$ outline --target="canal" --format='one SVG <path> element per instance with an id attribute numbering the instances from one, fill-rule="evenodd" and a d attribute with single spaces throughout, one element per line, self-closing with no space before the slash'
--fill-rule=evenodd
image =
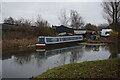
<path id="1" fill-rule="evenodd" d="M 111 58 L 118 57 L 118 48 L 115 48 L 112 44 L 112 46 L 105 45 L 101 46 L 97 45 L 75 45 L 77 46 L 72 46 L 59 48 L 49 49 L 48 50 L 42 49 L 29 49 L 17 50 L 5 52 L 3 50 L 2 63 L 2 77 L 5 78 L 28 78 L 36 76 L 45 72 L 50 69 L 66 64 L 75 63 L 79 63 L 87 61 L 102 60 L 103 60 Z"/>

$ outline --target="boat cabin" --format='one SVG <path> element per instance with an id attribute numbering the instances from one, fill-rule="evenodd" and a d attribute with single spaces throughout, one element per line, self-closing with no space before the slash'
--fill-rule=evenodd
<path id="1" fill-rule="evenodd" d="M 102 29 L 102 32 L 101 30 L 100 35 L 106 37 L 110 36 L 110 31 L 112 31 L 112 29 Z"/>

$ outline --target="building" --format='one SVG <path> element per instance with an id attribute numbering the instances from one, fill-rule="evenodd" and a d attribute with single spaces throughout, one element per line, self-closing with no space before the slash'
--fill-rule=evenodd
<path id="1" fill-rule="evenodd" d="M 57 35 L 73 35 L 74 34 L 74 30 L 73 29 L 63 25 L 59 26 L 52 26 L 53 30 L 54 28 L 54 33 Z"/>
<path id="2" fill-rule="evenodd" d="M 17 26 L 5 24 L 1 24 L 0 27 L 1 30 L 14 30 L 18 27 Z"/>
<path id="3" fill-rule="evenodd" d="M 74 29 L 74 34 L 77 35 L 82 35 L 86 34 L 87 31 L 84 29 Z"/>

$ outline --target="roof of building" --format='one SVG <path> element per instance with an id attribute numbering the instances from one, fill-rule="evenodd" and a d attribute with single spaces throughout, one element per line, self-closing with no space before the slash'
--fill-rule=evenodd
<path id="1" fill-rule="evenodd" d="M 56 28 L 55 32 L 58 33 L 67 32 L 68 33 L 73 31 L 73 29 L 63 25 L 59 26 L 56 26 Z"/>

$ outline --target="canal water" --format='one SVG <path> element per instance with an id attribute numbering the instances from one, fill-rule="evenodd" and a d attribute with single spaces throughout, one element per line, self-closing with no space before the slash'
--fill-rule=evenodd
<path id="1" fill-rule="evenodd" d="M 116 50 L 112 49 L 116 47 L 112 46 L 108 46 L 90 45 L 75 45 L 77 46 L 73 46 L 58 48 L 46 50 L 44 49 L 34 49 L 16 50 L 8 52 L 3 53 L 2 62 L 2 77 L 5 78 L 28 78 L 36 76 L 45 72 L 50 69 L 66 64 L 73 63 L 79 63 L 87 61 L 102 60 L 108 59 L 111 58 L 117 57 Z"/>

